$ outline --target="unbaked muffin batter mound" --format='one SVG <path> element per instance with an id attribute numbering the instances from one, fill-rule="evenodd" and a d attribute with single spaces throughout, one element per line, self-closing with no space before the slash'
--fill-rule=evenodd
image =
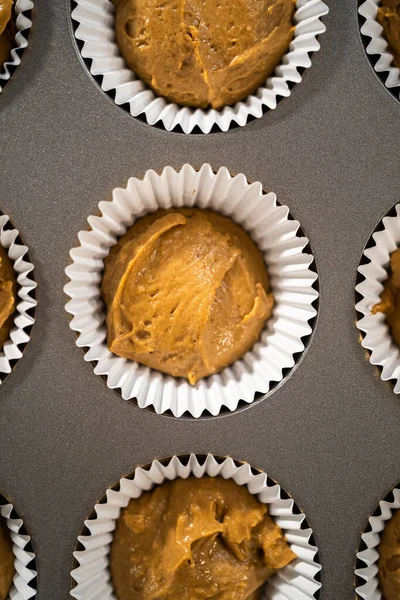
<path id="1" fill-rule="evenodd" d="M 8 338 L 13 324 L 13 317 L 16 307 L 17 281 L 12 263 L 5 249 L 0 245 L 0 351 L 2 350 L 4 343 Z"/>
<path id="2" fill-rule="evenodd" d="M 217 109 L 234 103 L 250 95 L 272 74 L 286 52 L 294 34 L 293 18 L 296 0 L 114 0 L 116 7 L 116 40 L 123 56 L 133 71 L 159 95 L 176 104 L 205 108 L 209 105 Z"/>
<path id="3" fill-rule="evenodd" d="M 102 287 L 102 293 L 107 309 L 108 348 L 115 354 L 177 377 L 185 377 L 193 385 L 201 378 L 217 372 L 243 356 L 256 342 L 272 312 L 273 298 L 269 290 L 268 274 L 261 254 L 248 234 L 231 219 L 210 211 L 183 208 L 158 211 L 138 220 L 110 251 L 106 259 Z"/>
<path id="4" fill-rule="evenodd" d="M 13 0 L 0 0 L 0 68 L 7 59 L 8 59 L 13 45 L 14 38 L 13 33 L 12 10 Z"/>
<path id="5" fill-rule="evenodd" d="M 398 600 L 400 597 L 400 512 L 398 509 L 394 514 L 390 521 L 386 525 L 381 537 L 381 541 L 379 547 L 379 580 L 381 589 L 385 600 Z"/>
<path id="6" fill-rule="evenodd" d="M 400 69 L 400 0 L 381 0 L 377 15 L 377 20 L 384 30 L 384 36 L 389 46 L 390 51 L 393 55 L 393 64 Z"/>
<path id="7" fill-rule="evenodd" d="M 14 555 L 9 531 L 2 517 L 0 515 L 0 600 L 6 600 L 8 597 L 14 575 Z"/>
<path id="8" fill-rule="evenodd" d="M 380 302 L 372 307 L 372 315 L 381 312 L 385 313 L 387 322 L 394 340 L 397 345 L 400 346 L 400 249 L 396 249 L 390 256 L 390 273 L 388 278 L 384 283 L 384 288 L 381 294 Z"/>
<path id="9" fill-rule="evenodd" d="M 220 477 L 215 478 L 205 477 L 198 479 L 192 477 L 186 480 L 180 479 L 166 483 L 134 500 L 123 511 L 118 521 L 111 550 L 110 566 L 114 588 L 119 600 L 259 600 L 261 596 L 261 587 L 271 576 L 296 558 L 280 528 L 267 514 L 267 507 L 248 492 L 247 488 Z"/>

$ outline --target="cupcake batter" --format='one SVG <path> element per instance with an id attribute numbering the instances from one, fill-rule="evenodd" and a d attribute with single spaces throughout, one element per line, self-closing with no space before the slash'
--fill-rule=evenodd
<path id="1" fill-rule="evenodd" d="M 124 58 L 133 71 L 158 94 L 170 101 L 183 105 L 204 108 L 210 105 L 216 109 L 235 103 L 251 94 L 272 74 L 288 49 L 294 34 L 293 20 L 295 0 L 196 0 L 114 0 L 116 7 L 115 31 L 117 43 Z"/>
<path id="2" fill-rule="evenodd" d="M 390 51 L 393 55 L 393 62 L 396 67 L 400 68 L 400 0 L 381 0 L 377 15 L 377 20 L 384 30 L 384 36 L 389 46 Z"/>
<path id="3" fill-rule="evenodd" d="M 291 562 L 296 556 L 290 548 L 280 528 L 267 514 L 267 507 L 250 494 L 245 487 L 237 485 L 233 480 L 205 477 L 198 479 L 192 477 L 186 480 L 179 479 L 162 485 L 134 500 L 123 511 L 118 521 L 112 546 L 110 566 L 114 588 L 119 600 L 258 600 L 261 596 L 261 587 L 268 578 Z"/>
<path id="4" fill-rule="evenodd" d="M 0 67 L 8 58 L 12 48 L 14 36 L 13 35 L 12 10 L 13 0 L 0 0 Z"/>
<path id="5" fill-rule="evenodd" d="M 0 517 L 0 600 L 6 600 L 8 597 L 14 575 L 14 556 L 8 528 L 6 526 L 2 517 Z"/>
<path id="6" fill-rule="evenodd" d="M 269 291 L 268 276 L 261 254 L 247 233 L 230 219 L 209 211 L 185 208 L 166 211 L 160 210 L 137 221 L 111 250 L 105 262 L 102 292 L 107 309 L 108 347 L 113 353 L 178 377 L 185 377 L 193 385 L 201 378 L 219 371 L 244 355 L 258 339 L 272 311 L 273 298 Z"/>
<path id="7" fill-rule="evenodd" d="M 16 290 L 17 285 L 15 275 L 11 261 L 7 254 L 6 250 L 0 245 L 0 349 L 2 349 L 5 341 L 8 339 L 11 328 L 13 324 L 13 313 L 15 312 Z"/>
<path id="8" fill-rule="evenodd" d="M 390 261 L 390 274 L 384 285 L 384 289 L 381 295 L 381 301 L 373 307 L 372 314 L 376 314 L 378 312 L 382 312 L 386 314 L 386 319 L 391 331 L 392 336 L 396 344 L 400 347 L 400 248 L 391 254 Z"/>
<path id="9" fill-rule="evenodd" d="M 384 596 L 385 600 L 398 600 L 400 597 L 400 511 L 398 510 L 387 524 L 381 536 L 381 541 L 379 547 L 379 576 L 380 586 Z"/>

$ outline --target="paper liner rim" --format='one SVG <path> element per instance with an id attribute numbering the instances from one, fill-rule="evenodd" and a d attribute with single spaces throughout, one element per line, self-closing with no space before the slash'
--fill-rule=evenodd
<path id="1" fill-rule="evenodd" d="M 374 366 L 378 367 L 380 374 L 380 379 L 385 382 L 390 382 L 393 386 L 393 391 L 396 395 L 400 393 L 400 373 L 396 377 L 394 374 L 390 375 L 385 368 L 386 363 L 391 363 L 390 371 L 400 371 L 400 351 L 393 341 L 389 328 L 385 321 L 382 323 L 376 323 L 376 328 L 384 326 L 385 332 L 379 344 L 370 341 L 368 334 L 371 330 L 370 325 L 364 323 L 366 319 L 374 316 L 378 317 L 381 313 L 377 315 L 372 315 L 371 310 L 364 306 L 368 301 L 364 288 L 372 283 L 377 283 L 376 278 L 370 276 L 363 271 L 369 272 L 371 265 L 375 264 L 368 255 L 368 251 L 379 247 L 379 241 L 375 235 L 387 231 L 386 225 L 384 221 L 386 218 L 400 220 L 400 203 L 397 203 L 389 209 L 377 224 L 369 238 L 363 251 L 359 265 L 357 269 L 357 274 L 355 290 L 355 307 L 357 319 L 356 326 L 362 336 L 361 345 L 368 353 L 369 362 Z M 369 304 L 374 304 L 380 301 L 380 295 L 369 293 L 370 300 Z M 376 358 L 376 350 L 381 350 L 383 355 L 381 359 Z M 385 269 L 388 276 L 386 267 L 379 265 L 380 268 Z M 383 344 L 387 349 L 383 352 Z"/>
<path id="2" fill-rule="evenodd" d="M 368 60 L 376 75 L 380 81 L 389 92 L 391 96 L 400 102 L 400 69 L 393 64 L 393 55 L 390 50 L 387 42 L 381 33 L 378 34 L 378 28 L 382 32 L 383 30 L 372 14 L 375 6 L 378 7 L 379 0 L 358 0 L 359 31 L 364 49 Z"/>
<path id="3" fill-rule="evenodd" d="M 34 7 L 34 3 L 30 0 L 16 0 L 14 7 L 16 14 L 15 24 L 16 28 L 16 32 L 14 38 L 15 44 L 11 50 L 9 60 L 5 61 L 1 67 L 0 65 L 0 94 L 5 85 L 11 78 L 14 71 L 21 63 L 22 55 L 28 44 L 29 32 L 32 26 L 32 20 L 28 17 Z"/>
<path id="4" fill-rule="evenodd" d="M 32 540 L 26 529 L 25 523 L 20 517 L 13 504 L 4 495 L 0 493 L 0 515 L 4 520 L 10 533 L 14 539 L 11 539 L 15 558 L 14 564 L 15 570 L 12 586 L 8 594 L 7 599 L 18 600 L 28 600 L 37 595 L 37 581 L 36 556 L 32 544 Z"/>
<path id="5" fill-rule="evenodd" d="M 0 386 L 13 371 L 19 361 L 23 356 L 26 347 L 31 338 L 31 330 L 35 322 L 35 315 L 37 303 L 35 290 L 37 286 L 33 273 L 34 266 L 30 260 L 29 250 L 22 240 L 18 229 L 16 229 L 8 216 L 0 211 L 0 240 L 5 236 L 10 238 L 10 244 L 0 242 L 11 260 L 17 281 L 17 288 L 16 309 L 14 313 L 14 322 L 9 335 L 0 352 Z"/>
<path id="6" fill-rule="evenodd" d="M 356 597 L 365 600 L 378 600 L 379 597 L 383 599 L 383 595 L 376 596 L 376 591 L 380 592 L 378 572 L 379 573 L 377 564 L 379 559 L 378 547 L 380 542 L 380 532 L 384 530 L 384 523 L 389 520 L 393 515 L 393 511 L 400 509 L 400 483 L 392 488 L 378 504 L 373 514 L 369 517 L 365 527 L 361 534 L 360 543 L 356 553 L 356 566 L 354 570 Z"/>

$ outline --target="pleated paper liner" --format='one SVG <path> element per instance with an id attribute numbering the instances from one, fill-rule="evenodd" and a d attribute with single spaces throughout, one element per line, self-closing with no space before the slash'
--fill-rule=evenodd
<path id="1" fill-rule="evenodd" d="M 380 541 L 380 536 L 388 522 L 396 510 L 400 508 L 400 488 L 395 486 L 379 504 L 372 516 L 368 520 L 367 525 L 361 537 L 361 542 L 356 557 L 355 581 L 357 598 L 364 600 L 383 600 L 383 596 L 379 588 L 378 567 L 379 555 L 378 548 Z"/>
<path id="2" fill-rule="evenodd" d="M 396 100 L 400 101 L 400 69 L 393 64 L 393 56 L 386 40 L 382 35 L 383 29 L 376 19 L 378 7 L 381 0 L 358 0 L 359 23 L 361 38 L 367 57 L 378 78 Z"/>
<path id="3" fill-rule="evenodd" d="M 14 564 L 15 572 L 11 589 L 7 600 L 28 600 L 36 595 L 36 580 L 37 576 L 36 567 L 36 561 L 32 546 L 31 539 L 26 530 L 23 522 L 17 513 L 13 505 L 0 493 L 0 513 L 9 531 L 13 547 L 13 552 L 15 557 Z"/>
<path id="4" fill-rule="evenodd" d="M 30 261 L 28 250 L 21 239 L 19 232 L 11 223 L 8 216 L 0 213 L 0 245 L 6 250 L 12 263 L 17 281 L 17 288 L 16 309 L 14 315 L 14 322 L 8 338 L 0 352 L 0 385 L 12 371 L 23 354 L 26 346 L 30 339 L 31 330 L 35 320 L 35 308 L 37 303 L 35 296 L 36 283 L 33 277 L 33 265 Z"/>
<path id="5" fill-rule="evenodd" d="M 384 283 L 389 275 L 390 255 L 400 244 L 400 204 L 396 204 L 377 225 L 369 240 L 363 253 L 358 271 L 356 291 L 357 328 L 361 331 L 362 337 L 361 345 L 368 350 L 370 362 L 378 367 L 382 381 L 392 381 L 395 394 L 400 393 L 400 350 L 393 340 L 384 313 L 372 314 L 372 307 L 379 302 Z"/>
<path id="6" fill-rule="evenodd" d="M 109 553 L 117 520 L 123 507 L 127 506 L 132 498 L 139 498 L 141 494 L 166 481 L 192 476 L 200 478 L 206 475 L 213 477 L 220 476 L 226 479 L 233 479 L 237 484 L 246 486 L 249 491 L 268 507 L 268 513 L 282 529 L 292 550 L 296 553 L 297 557 L 294 561 L 276 574 L 265 584 L 262 600 L 310 600 L 318 597 L 321 586 L 320 573 L 321 567 L 318 561 L 318 552 L 312 532 L 303 513 L 279 485 L 263 472 L 253 468 L 249 464 L 236 461 L 231 458 L 192 454 L 185 457 L 175 456 L 161 461 L 157 460 L 142 468 L 136 468 L 134 472 L 123 478 L 112 488 L 108 489 L 100 503 L 96 504 L 90 517 L 85 522 L 83 532 L 78 538 L 77 549 L 74 553 L 74 568 L 72 572 L 72 586 L 71 595 L 78 600 L 116 600 L 111 580 L 109 566 Z"/>
<path id="7" fill-rule="evenodd" d="M 216 416 L 224 409 L 235 411 L 241 400 L 247 404 L 253 403 L 257 393 L 264 395 L 294 367 L 310 338 L 317 311 L 315 305 L 318 298 L 317 275 L 313 268 L 314 258 L 309 251 L 308 239 L 299 233 L 299 223 L 290 217 L 288 208 L 277 203 L 275 193 L 264 194 L 260 182 L 249 184 L 243 174 L 232 177 L 225 167 L 216 173 L 206 164 L 198 171 L 186 164 L 178 173 L 171 167 L 166 167 L 160 175 L 150 170 L 142 180 L 130 178 L 126 188 L 115 188 L 111 201 L 98 203 L 102 216 L 90 216 L 88 220 L 91 230 L 79 232 L 80 247 L 71 250 L 72 264 L 65 269 L 70 282 L 64 288 L 70 299 L 65 308 L 72 315 L 71 328 L 78 333 L 77 345 L 86 349 L 85 360 L 95 363 L 95 373 L 106 377 L 108 387 L 120 390 L 123 398 L 129 400 L 136 399 L 140 408 L 151 408 L 159 414 L 167 412 L 177 417 L 187 414 L 198 418 L 204 413 Z M 262 252 L 269 272 L 271 288 L 275 298 L 275 306 L 260 339 L 244 357 L 216 374 L 201 380 L 193 387 L 184 378 L 175 378 L 114 355 L 107 348 L 105 314 L 100 292 L 103 268 L 103 260 L 117 240 L 136 219 L 159 208 L 173 207 L 189 206 L 210 209 L 230 217 L 247 230 Z"/>
<path id="8" fill-rule="evenodd" d="M 275 109 L 279 99 L 290 96 L 292 87 L 301 81 L 303 71 L 311 66 L 311 54 L 321 48 L 317 37 L 327 29 L 320 19 L 327 14 L 329 9 L 321 0 L 297 0 L 295 16 L 295 36 L 274 75 L 253 94 L 232 106 L 227 106 L 220 110 L 210 109 L 204 110 L 178 106 L 157 95 L 143 82 L 134 73 L 127 65 L 119 51 L 114 32 L 114 6 L 111 0 L 71 0 L 71 17 L 79 52 L 88 71 L 99 86 L 117 105 L 122 107 L 133 116 L 141 118 L 151 125 L 158 125 L 168 131 L 180 131 L 186 133 L 208 133 L 212 131 L 226 131 L 233 126 L 244 126 L 250 119 L 262 117 L 266 110 Z"/>
<path id="9" fill-rule="evenodd" d="M 1 66 L 0 64 L 0 93 L 13 74 L 16 68 L 20 65 L 23 52 L 28 45 L 28 39 L 29 31 L 32 25 L 31 14 L 34 5 L 31 0 L 15 0 L 13 10 L 15 26 L 15 31 L 14 44 L 9 59 Z"/>

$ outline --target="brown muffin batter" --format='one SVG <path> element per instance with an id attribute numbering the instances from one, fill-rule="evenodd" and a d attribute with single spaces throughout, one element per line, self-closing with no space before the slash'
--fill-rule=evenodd
<path id="1" fill-rule="evenodd" d="M 110 566 L 115 591 L 119 600 L 259 600 L 263 583 L 278 570 L 290 563 L 296 556 L 290 549 L 280 528 L 267 514 L 267 507 L 250 494 L 246 488 L 237 484 L 233 480 L 205 477 L 198 479 L 192 477 L 186 480 L 179 479 L 164 484 L 134 500 L 123 511 L 118 521 L 112 546 Z"/>
<path id="2" fill-rule="evenodd" d="M 0 245 L 0 351 L 9 336 L 10 331 L 14 321 L 13 314 L 15 311 L 16 296 L 17 290 L 17 283 L 11 260 L 8 256 L 6 250 Z"/>
<path id="3" fill-rule="evenodd" d="M 396 67 L 400 68 L 400 0 L 381 0 L 377 15 L 377 20 L 384 30 L 384 36 L 389 46 L 390 51 L 393 55 L 393 62 Z"/>
<path id="4" fill-rule="evenodd" d="M 391 519 L 386 525 L 382 534 L 378 550 L 379 552 L 379 564 L 378 562 L 380 587 L 386 600 L 398 600 L 400 597 L 400 511 L 397 511 Z"/>
<path id="5" fill-rule="evenodd" d="M 5 600 L 8 596 L 14 575 L 14 557 L 11 540 L 8 529 L 2 517 L 0 517 L 0 600 Z"/>
<path id="6" fill-rule="evenodd" d="M 116 7 L 115 31 L 117 43 L 124 58 L 135 73 L 157 93 L 170 101 L 183 105 L 204 108 L 210 105 L 217 109 L 234 103 L 250 95 L 272 74 L 288 49 L 294 33 L 293 19 L 295 0 L 201 0 L 114 0 Z"/>
<path id="7" fill-rule="evenodd" d="M 14 27 L 12 19 L 12 10 L 13 0 L 0 0 L 0 67 L 8 59 L 13 46 L 14 36 Z"/>
<path id="8" fill-rule="evenodd" d="M 384 289 L 381 295 L 381 301 L 372 308 L 372 314 L 376 314 L 378 312 L 382 312 L 386 314 L 386 319 L 391 331 L 392 336 L 396 344 L 400 347 L 400 249 L 398 249 L 392 253 L 390 259 L 390 274 L 384 285 Z"/>
<path id="9" fill-rule="evenodd" d="M 183 208 L 166 211 L 160 210 L 137 221 L 110 251 L 105 263 L 102 291 L 107 310 L 108 346 L 111 352 L 175 376 L 186 377 L 192 385 L 203 377 L 219 371 L 244 355 L 258 339 L 272 311 L 273 297 L 269 294 L 268 277 L 262 256 L 247 233 L 230 219 L 209 211 Z"/>

